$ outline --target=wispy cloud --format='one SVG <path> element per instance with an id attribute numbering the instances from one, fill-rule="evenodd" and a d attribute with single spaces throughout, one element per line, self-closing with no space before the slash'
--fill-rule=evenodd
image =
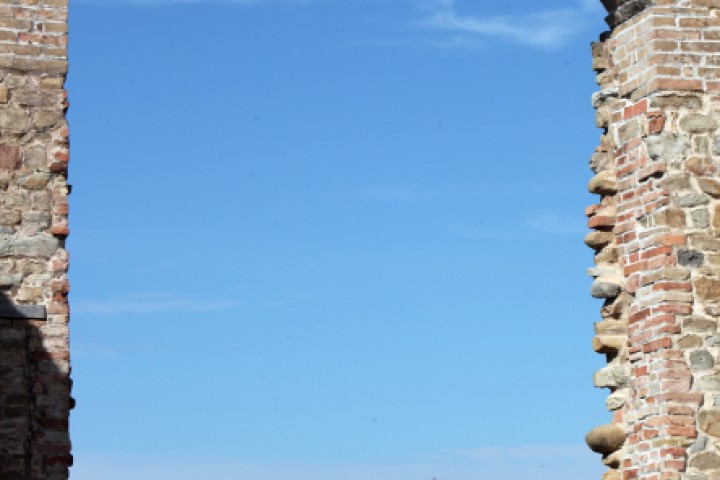
<path id="1" fill-rule="evenodd" d="M 149 456 L 98 456 L 88 452 L 76 452 L 77 460 L 72 472 L 74 480 L 93 480 L 100 478 L 107 480 L 156 480 L 160 478 L 171 478 L 175 480 L 195 480 L 199 478 L 238 478 L 256 480 L 372 480 L 382 479 L 403 480 L 431 479 L 476 480 L 484 478 L 501 477 L 505 480 L 523 480 L 527 478 L 538 480 L 572 480 L 600 475 L 604 467 L 586 447 L 578 445 L 538 445 L 532 446 L 486 447 L 458 452 L 440 453 L 389 462 L 338 463 L 331 460 L 321 463 L 276 461 L 265 463 L 224 458 L 204 458 L 198 455 L 177 457 Z"/>
<path id="2" fill-rule="evenodd" d="M 399 186 L 390 186 L 388 187 L 371 187 L 360 190 L 351 195 L 357 198 L 376 201 L 396 203 L 413 203 L 432 200 L 464 198 L 473 197 L 479 195 L 479 191 L 471 191 L 460 188 L 447 189 L 437 188 L 426 188 Z"/>
<path id="3" fill-rule="evenodd" d="M 77 3 L 98 6 L 126 5 L 145 6 L 177 5 L 190 4 L 222 4 L 242 6 L 256 6 L 281 3 L 298 4 L 310 3 L 313 0 L 76 0 Z"/>
<path id="4" fill-rule="evenodd" d="M 419 27 L 449 33 L 454 44 L 463 45 L 459 40 L 464 39 L 466 44 L 477 45 L 477 39 L 489 40 L 499 39 L 515 43 L 539 48 L 552 49 L 564 46 L 575 36 L 587 28 L 591 20 L 598 15 L 599 8 L 592 2 L 585 0 L 571 7 L 518 14 L 511 14 L 488 16 L 478 16 L 461 13 L 454 0 L 423 1 L 420 5 L 429 12 L 426 17 L 416 22 Z"/>
<path id="5" fill-rule="evenodd" d="M 529 218 L 526 223 L 530 229 L 546 234 L 557 235 L 578 235 L 588 232 L 584 224 L 581 216 L 565 216 L 558 213 L 543 213 Z"/>
<path id="6" fill-rule="evenodd" d="M 505 228 L 496 226 L 492 226 L 479 222 L 457 221 L 447 223 L 446 228 L 452 235 L 463 238 L 479 240 L 500 241 L 512 241 L 517 239 L 517 236 Z"/>
<path id="7" fill-rule="evenodd" d="M 78 313 L 101 315 L 181 312 L 201 312 L 225 310 L 240 306 L 241 302 L 231 299 L 201 299 L 184 297 L 176 294 L 164 292 L 143 293 L 129 294 L 101 300 L 77 300 L 74 304 L 74 311 Z"/>

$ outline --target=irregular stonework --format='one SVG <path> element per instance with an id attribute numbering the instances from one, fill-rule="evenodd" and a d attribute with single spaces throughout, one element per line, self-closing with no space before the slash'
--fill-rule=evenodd
<path id="1" fill-rule="evenodd" d="M 0 0 L 0 478 L 6 480 L 44 479 L 51 480 L 66 480 L 72 460 L 68 432 L 69 411 L 72 407 L 68 341 L 68 256 L 64 246 L 68 231 L 67 215 L 69 187 L 66 182 L 68 154 L 68 130 L 65 118 L 66 94 L 63 87 L 67 68 L 67 0 Z"/>
<path id="2" fill-rule="evenodd" d="M 599 203 L 588 208 L 589 227 L 595 230 L 585 240 L 596 252 L 591 295 L 605 300 L 592 348 L 607 356 L 608 366 L 595 373 L 595 385 L 611 389 L 606 405 L 613 412 L 612 425 L 593 430 L 587 439 L 591 447 L 603 454 L 603 461 L 610 469 L 604 478 L 713 480 L 720 478 L 720 335 L 717 328 L 720 315 L 720 18 L 720 0 L 602 0 L 609 12 L 608 23 L 614 28 L 593 45 L 593 64 L 601 90 L 593 96 L 597 126 L 605 131 L 589 165 L 595 173 L 588 190 L 599 195 Z"/>

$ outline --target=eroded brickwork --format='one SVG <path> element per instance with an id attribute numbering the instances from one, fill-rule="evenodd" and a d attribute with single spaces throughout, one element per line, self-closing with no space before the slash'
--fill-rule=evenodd
<path id="1" fill-rule="evenodd" d="M 66 100 L 64 85 L 67 68 L 67 0 L 0 0 L 0 480 L 46 479 L 66 480 L 71 462 L 68 419 L 72 401 L 70 394 L 68 334 L 67 275 L 68 257 L 64 246 L 67 235 L 68 187 L 66 182 L 68 154 L 68 131 L 65 118 Z"/>

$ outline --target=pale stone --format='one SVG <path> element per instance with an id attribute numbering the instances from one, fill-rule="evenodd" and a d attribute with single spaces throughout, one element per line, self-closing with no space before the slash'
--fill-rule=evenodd
<path id="1" fill-rule="evenodd" d="M 584 241 L 587 246 L 595 250 L 600 250 L 606 246 L 613 241 L 614 236 L 612 232 L 594 231 L 589 233 L 584 237 Z"/>
<path id="2" fill-rule="evenodd" d="M 695 379 L 694 384 L 694 390 L 697 391 L 703 392 L 720 390 L 720 374 L 711 374 Z"/>
<path id="3" fill-rule="evenodd" d="M 628 397 L 628 391 L 625 389 L 618 389 L 610 394 L 607 398 L 605 403 L 608 410 L 611 411 L 617 410 L 621 408 L 626 404 Z"/>
<path id="4" fill-rule="evenodd" d="M 688 318 L 683 323 L 683 330 L 691 332 L 711 332 L 717 330 L 717 322 L 710 320 L 703 319 L 699 318 Z"/>
<path id="5" fill-rule="evenodd" d="M 696 348 L 702 346 L 703 342 L 702 338 L 696 335 L 686 335 L 677 342 L 679 347 L 685 349 L 692 348 Z"/>
<path id="6" fill-rule="evenodd" d="M 720 456 L 712 452 L 704 452 L 699 454 L 690 460 L 689 465 L 692 468 L 696 468 L 700 470 L 712 470 L 720 468 Z"/>
<path id="7" fill-rule="evenodd" d="M 698 297 L 703 300 L 716 300 L 720 299 L 720 280 L 718 279 L 706 277 L 700 277 L 694 280 L 694 289 Z"/>
<path id="8" fill-rule="evenodd" d="M 616 389 L 626 387 L 628 384 L 630 377 L 629 368 L 625 365 L 609 365 L 595 372 L 593 379 L 595 386 L 599 388 L 607 388 Z"/>
<path id="9" fill-rule="evenodd" d="M 25 110 L 14 107 L 8 107 L 0 110 L 0 129 L 10 132 L 24 132 L 30 129 L 31 123 L 30 114 Z"/>
<path id="10" fill-rule="evenodd" d="M 588 191 L 591 193 L 603 195 L 611 195 L 617 192 L 618 185 L 614 173 L 610 170 L 606 170 L 599 173 L 591 179 L 588 185 Z"/>
<path id="11" fill-rule="evenodd" d="M 585 441 L 592 451 L 606 455 L 610 454 L 620 449 L 626 440 L 626 434 L 622 429 L 615 425 L 610 424 L 597 427 L 589 432 L 585 437 Z"/>
<path id="12" fill-rule="evenodd" d="M 601 480 L 620 480 L 623 478 L 618 470 L 612 469 L 614 470 L 609 470 L 605 472 L 601 478 Z"/>
<path id="13" fill-rule="evenodd" d="M 720 435 L 720 410 L 704 410 L 699 413 L 698 418 L 698 422 L 700 429 L 709 434 L 716 437 Z"/>
<path id="14" fill-rule="evenodd" d="M 625 322 L 617 320 L 602 320 L 604 321 L 594 323 L 594 330 L 596 334 L 621 335 L 626 333 L 627 326 Z"/>
<path id="15" fill-rule="evenodd" d="M 717 124 L 712 116 L 700 114 L 689 114 L 680 119 L 680 127 L 690 133 L 702 133 L 711 131 L 717 129 Z"/>
<path id="16" fill-rule="evenodd" d="M 23 187 L 28 189 L 37 190 L 45 188 L 52 177 L 53 176 L 49 173 L 36 172 L 36 173 L 31 174 L 24 177 L 19 180 L 19 185 Z"/>

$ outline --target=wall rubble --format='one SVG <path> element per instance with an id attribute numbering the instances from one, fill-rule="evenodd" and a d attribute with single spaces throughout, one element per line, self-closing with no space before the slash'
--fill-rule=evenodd
<path id="1" fill-rule="evenodd" d="M 68 156 L 68 131 L 65 115 L 67 104 L 64 85 L 67 68 L 67 0 L 0 0 L 0 478 L 7 480 L 45 479 L 50 480 L 66 480 L 72 460 L 68 432 L 69 411 L 72 407 L 68 338 L 68 256 L 64 246 L 68 231 L 68 201 L 69 187 L 66 181 Z"/>

